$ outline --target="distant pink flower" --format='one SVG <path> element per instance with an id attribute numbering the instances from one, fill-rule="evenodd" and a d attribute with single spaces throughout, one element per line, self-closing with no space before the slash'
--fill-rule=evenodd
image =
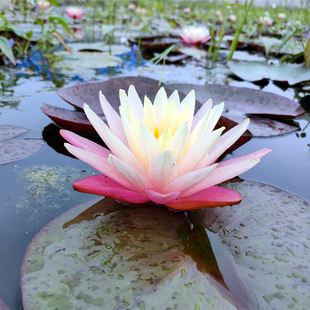
<path id="1" fill-rule="evenodd" d="M 234 15 L 232 14 L 228 16 L 228 20 L 231 22 L 235 22 L 237 19 L 238 18 Z"/>
<path id="2" fill-rule="evenodd" d="M 286 14 L 284 13 L 279 13 L 278 16 L 279 19 L 282 20 L 286 19 Z"/>
<path id="3" fill-rule="evenodd" d="M 84 13 L 84 10 L 82 8 L 76 7 L 67 7 L 65 10 L 65 12 L 70 18 L 79 20 L 80 19 L 81 19 Z"/>
<path id="4" fill-rule="evenodd" d="M 260 17 L 259 20 L 262 25 L 265 25 L 269 27 L 273 25 L 273 20 L 267 16 L 263 16 L 265 17 Z"/>
<path id="5" fill-rule="evenodd" d="M 141 15 L 146 15 L 147 12 L 146 9 L 142 8 L 136 8 L 135 12 Z"/>
<path id="6" fill-rule="evenodd" d="M 296 26 L 301 26 L 301 22 L 299 21 L 295 21 L 294 24 Z"/>
<path id="7" fill-rule="evenodd" d="M 136 5 L 132 3 L 131 2 L 128 6 L 128 9 L 132 11 L 135 11 L 136 9 Z"/>
<path id="8" fill-rule="evenodd" d="M 81 192 L 89 193 L 108 197 L 129 203 L 139 204 L 150 201 L 178 210 L 188 210 L 236 204 L 242 200 L 241 195 L 235 191 L 215 186 L 220 183 L 243 173 L 256 165 L 262 157 L 269 153 L 270 149 L 262 149 L 247 155 L 215 163 L 219 156 L 236 141 L 247 129 L 249 118 L 222 135 L 224 127 L 213 130 L 224 108 L 224 103 L 212 107 L 212 100 L 207 100 L 194 117 L 195 105 L 195 92 L 191 91 L 181 103 L 177 90 L 168 99 L 164 88 L 160 89 L 155 98 L 154 105 L 146 96 L 143 105 L 134 87 L 130 85 L 127 95 L 123 89 L 119 91 L 121 104 L 119 108 L 120 116 L 100 92 L 99 97 L 109 127 L 92 111 L 88 105 L 84 103 L 84 110 L 90 122 L 109 149 L 66 130 L 60 130 L 61 135 L 70 143 L 64 145 L 71 154 L 90 165 L 103 174 L 95 175 L 73 183 L 74 189 Z"/>
<path id="9" fill-rule="evenodd" d="M 222 12 L 218 10 L 217 9 L 216 14 L 217 18 L 220 18 L 222 16 Z"/>
<path id="10" fill-rule="evenodd" d="M 45 10 L 49 8 L 51 4 L 49 2 L 45 1 L 38 1 L 37 4 L 38 8 L 41 9 Z"/>
<path id="11" fill-rule="evenodd" d="M 191 9 L 187 7 L 188 8 L 184 8 L 184 10 L 183 10 L 185 14 L 187 14 L 191 12 Z"/>
<path id="12" fill-rule="evenodd" d="M 191 25 L 193 26 L 188 26 L 183 28 L 180 32 L 179 34 L 181 37 L 180 41 L 189 44 L 196 44 L 203 43 L 211 39 L 210 33 L 207 27 L 203 26 L 197 26 Z"/>

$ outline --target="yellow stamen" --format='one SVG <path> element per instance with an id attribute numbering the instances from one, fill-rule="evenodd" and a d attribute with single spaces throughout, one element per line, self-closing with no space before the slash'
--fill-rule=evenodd
<path id="1" fill-rule="evenodd" d="M 156 125 L 154 133 L 154 136 L 157 140 L 159 137 L 159 131 L 157 126 Z"/>

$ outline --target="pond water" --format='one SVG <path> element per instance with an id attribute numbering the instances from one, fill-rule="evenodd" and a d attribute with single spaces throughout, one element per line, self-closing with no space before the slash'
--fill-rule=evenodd
<path id="1" fill-rule="evenodd" d="M 7 306 L 13 310 L 22 309 L 20 282 L 20 270 L 25 251 L 34 236 L 49 222 L 67 210 L 86 201 L 91 200 L 94 196 L 75 192 L 72 188 L 72 182 L 93 174 L 95 170 L 85 163 L 64 154 L 63 141 L 58 132 L 59 128 L 39 109 L 43 102 L 68 109 L 67 105 L 55 92 L 58 88 L 70 86 L 85 82 L 106 80 L 114 77 L 125 76 L 140 76 L 149 77 L 159 80 L 162 75 L 163 65 L 145 65 L 146 61 L 139 58 L 136 53 L 129 51 L 115 56 L 121 59 L 117 65 L 106 68 L 97 68 L 78 72 L 60 73 L 56 70 L 52 71 L 41 65 L 38 73 L 32 72 L 29 62 L 15 69 L 0 69 L 0 124 L 30 129 L 21 138 L 42 139 L 42 145 L 38 152 L 25 159 L 0 166 L 0 282 L 0 295 Z M 310 113 L 295 119 L 301 129 L 281 136 L 262 138 L 256 137 L 225 158 L 241 156 L 262 148 L 271 148 L 272 152 L 262 160 L 260 164 L 242 175 L 244 179 L 257 181 L 277 187 L 310 201 L 310 125 Z M 266 84 L 257 84 L 245 82 L 226 75 L 226 69 L 221 65 L 211 68 L 207 61 L 186 60 L 182 65 L 166 65 L 163 83 L 221 84 L 258 89 L 280 95 L 298 101 L 303 98 L 304 103 L 310 94 L 310 86 L 296 87 L 279 86 L 270 81 Z"/>

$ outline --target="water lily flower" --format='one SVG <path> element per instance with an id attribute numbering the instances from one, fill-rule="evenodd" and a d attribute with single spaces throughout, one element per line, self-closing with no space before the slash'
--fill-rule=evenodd
<path id="1" fill-rule="evenodd" d="M 217 18 L 220 18 L 222 16 L 222 12 L 218 10 L 217 9 L 216 14 Z"/>
<path id="2" fill-rule="evenodd" d="M 196 44 L 203 43 L 211 39 L 210 33 L 207 27 L 203 26 L 197 26 L 191 25 L 193 26 L 188 26 L 183 28 L 180 32 L 179 34 L 181 37 L 180 41 L 189 44 Z"/>
<path id="3" fill-rule="evenodd" d="M 88 118 L 97 132 L 109 149 L 106 148 L 66 130 L 60 130 L 61 135 L 72 144 L 64 143 L 67 150 L 76 157 L 89 164 L 102 173 L 102 175 L 95 175 L 73 183 L 73 187 L 78 191 L 110 197 L 128 203 L 144 203 L 149 201 L 179 210 L 185 210 L 228 205 L 239 203 L 242 199 L 239 193 L 215 185 L 240 174 L 255 166 L 263 156 L 271 151 L 267 149 L 262 149 L 253 153 L 221 162 L 215 163 L 219 156 L 241 136 L 248 127 L 249 118 L 222 135 L 224 127 L 214 130 L 215 125 L 219 119 L 224 107 L 224 103 L 212 107 L 212 101 L 208 100 L 193 117 L 195 106 L 195 92 L 191 91 L 180 103 L 178 91 L 174 91 L 168 99 L 163 87 L 158 91 L 153 105 L 149 98 L 145 96 L 143 106 L 134 86 L 130 85 L 127 95 L 123 89 L 119 91 L 120 100 L 121 104 L 119 108 L 120 115 L 115 111 L 101 92 L 99 96 L 101 105 L 109 126 L 84 103 L 84 110 Z"/>
<path id="4" fill-rule="evenodd" d="M 135 11 L 136 9 L 136 5 L 132 3 L 128 4 L 128 9 L 132 11 Z"/>
<path id="5" fill-rule="evenodd" d="M 81 19 L 84 13 L 84 10 L 82 8 L 76 7 L 67 7 L 65 10 L 65 12 L 70 18 L 79 20 L 80 19 Z"/>
<path id="6" fill-rule="evenodd" d="M 284 13 L 279 13 L 278 16 L 279 19 L 282 20 L 286 19 L 286 14 Z"/>
<path id="7" fill-rule="evenodd" d="M 260 24 L 265 25 L 269 27 L 271 27 L 273 23 L 273 21 L 270 17 L 266 16 L 262 17 L 259 18 Z"/>
<path id="8" fill-rule="evenodd" d="M 228 16 L 228 20 L 231 22 L 235 22 L 237 19 L 238 18 L 234 15 L 232 14 Z"/>
<path id="9" fill-rule="evenodd" d="M 185 14 L 187 14 L 191 12 L 191 9 L 187 7 L 188 8 L 184 8 L 184 10 L 183 10 Z"/>
<path id="10" fill-rule="evenodd" d="M 38 8 L 41 9 L 45 10 L 49 8 L 51 4 L 49 3 L 51 2 L 45 1 L 38 1 L 37 4 Z"/>

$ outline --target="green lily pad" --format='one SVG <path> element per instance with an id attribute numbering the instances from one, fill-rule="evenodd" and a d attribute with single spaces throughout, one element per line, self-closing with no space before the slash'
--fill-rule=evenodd
<path id="1" fill-rule="evenodd" d="M 223 242 L 230 250 L 238 266 L 240 273 L 256 296 L 259 304 L 259 309 L 305 309 L 309 307 L 310 290 L 309 275 L 310 277 L 309 262 L 310 249 L 309 234 L 310 203 L 298 197 L 271 186 L 249 181 L 229 183 L 226 188 L 239 191 L 243 197 L 242 203 L 238 206 L 202 210 L 191 214 L 193 222 L 197 221 L 207 228 L 218 234 L 222 238 Z"/>
<path id="2" fill-rule="evenodd" d="M 21 280 L 24 309 L 168 309 L 283 309 L 288 306 L 307 309 L 310 293 L 308 279 L 309 235 L 307 228 L 309 226 L 310 204 L 302 199 L 270 186 L 255 182 L 237 181 L 229 183 L 225 187 L 239 191 L 244 199 L 239 205 L 188 212 L 174 212 L 156 205 L 131 205 L 121 204 L 111 199 L 105 199 L 80 205 L 66 212 L 48 224 L 39 232 L 28 246 L 21 271 Z"/>
<path id="3" fill-rule="evenodd" d="M 244 80 L 253 82 L 258 81 L 265 79 L 270 79 L 276 81 L 282 82 L 286 82 L 290 85 L 293 85 L 310 80 L 310 69 L 306 69 L 305 63 L 299 64 L 292 64 L 282 63 L 278 65 L 268 65 L 256 62 L 245 62 L 229 61 L 228 64 L 229 69 L 238 77 Z"/>
<path id="4" fill-rule="evenodd" d="M 75 73 L 80 74 L 80 69 L 97 69 L 117 66 L 122 62 L 121 58 L 111 55 L 107 52 L 75 52 L 72 54 L 66 51 L 57 52 L 57 56 L 63 56 L 64 60 L 60 61 L 55 64 L 55 67 L 61 70 L 62 73 L 68 72 L 69 73 Z"/>

